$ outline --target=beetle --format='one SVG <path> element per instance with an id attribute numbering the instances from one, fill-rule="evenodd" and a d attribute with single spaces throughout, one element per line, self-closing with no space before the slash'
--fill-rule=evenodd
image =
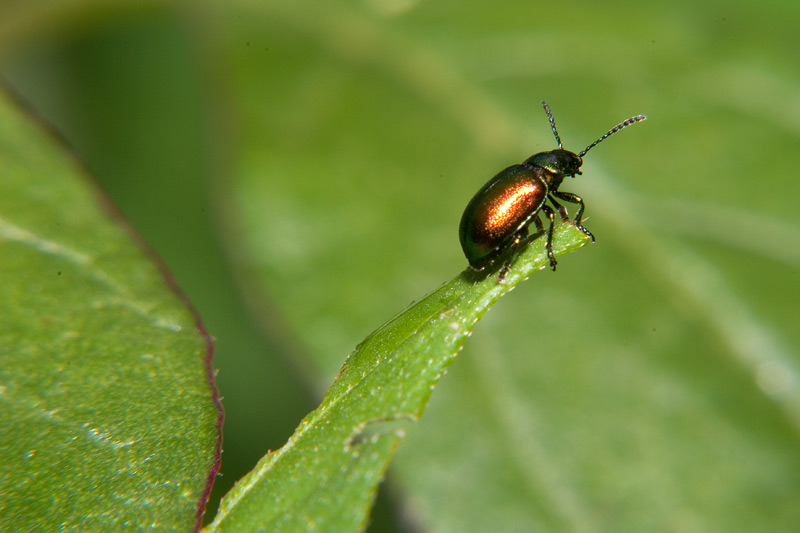
<path id="1" fill-rule="evenodd" d="M 578 154 L 564 149 L 549 106 L 544 100 L 543 105 L 559 148 L 533 155 L 520 164 L 510 166 L 497 174 L 478 191 L 468 204 L 462 216 L 459 228 L 460 243 L 471 268 L 476 271 L 481 271 L 496 264 L 500 258 L 505 258 L 497 280 L 502 283 L 510 266 L 510 261 L 519 246 L 527 236 L 529 223 L 534 222 L 539 233 L 544 233 L 544 226 L 539 214 L 543 212 L 550 222 L 547 232 L 546 250 L 551 269 L 555 271 L 557 263 L 552 246 L 555 214 L 557 210 L 563 222 L 571 222 L 567 210 L 558 200 L 579 205 L 573 224 L 594 242 L 595 236 L 581 224 L 585 205 L 583 199 L 575 194 L 558 190 L 564 178 L 582 174 L 580 168 L 587 152 L 613 134 L 628 126 L 646 119 L 646 115 L 638 115 L 628 118 L 611 129 Z"/>

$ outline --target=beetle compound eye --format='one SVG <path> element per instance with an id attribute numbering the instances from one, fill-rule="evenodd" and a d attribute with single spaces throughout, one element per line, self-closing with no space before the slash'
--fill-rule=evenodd
<path id="1" fill-rule="evenodd" d="M 547 232 L 546 249 L 551 268 L 555 271 L 557 262 L 553 252 L 552 241 L 556 212 L 564 222 L 570 222 L 567 210 L 559 201 L 578 205 L 578 210 L 572 223 L 594 242 L 594 235 L 582 225 L 582 217 L 585 207 L 584 201 L 577 195 L 558 190 L 565 177 L 579 175 L 585 154 L 608 137 L 629 126 L 646 119 L 646 115 L 635 115 L 616 125 L 578 154 L 564 149 L 549 105 L 544 100 L 542 103 L 558 146 L 555 150 L 537 153 L 520 164 L 511 166 L 498 173 L 479 190 L 468 204 L 463 214 L 459 228 L 460 243 L 471 268 L 477 271 L 492 270 L 500 265 L 498 281 L 502 282 L 519 247 L 524 244 L 530 223 L 534 221 L 537 229 L 544 229 L 540 216 L 542 212 L 550 222 Z"/>

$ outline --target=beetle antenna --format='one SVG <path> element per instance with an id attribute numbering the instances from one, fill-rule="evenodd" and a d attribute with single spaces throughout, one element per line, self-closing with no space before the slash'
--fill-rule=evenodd
<path id="1" fill-rule="evenodd" d="M 582 158 L 588 151 L 613 134 L 625 128 L 626 127 L 638 122 L 644 121 L 647 117 L 646 115 L 636 115 L 625 120 L 609 130 L 609 131 L 592 143 L 577 155 Z M 551 116 L 548 108 L 545 108 L 548 110 L 548 114 L 551 118 L 551 122 L 555 132 L 555 126 Z M 559 140 L 559 147 L 561 146 Z"/>
<path id="2" fill-rule="evenodd" d="M 547 115 L 554 135 L 556 139 L 558 144 L 558 148 L 561 149 L 562 147 L 562 143 L 556 128 L 554 118 L 549 106 L 546 101 L 541 101 L 542 105 Z"/>

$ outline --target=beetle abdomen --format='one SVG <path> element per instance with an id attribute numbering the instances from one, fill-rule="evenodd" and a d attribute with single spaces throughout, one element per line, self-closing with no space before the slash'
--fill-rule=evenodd
<path id="1" fill-rule="evenodd" d="M 480 270 L 492 262 L 508 242 L 514 239 L 514 234 L 529 222 L 532 216 L 537 213 L 547 198 L 548 188 L 540 168 L 524 164 L 509 167 L 500 172 L 477 192 L 466 208 L 460 224 L 460 240 L 464 253 L 473 267 Z"/>

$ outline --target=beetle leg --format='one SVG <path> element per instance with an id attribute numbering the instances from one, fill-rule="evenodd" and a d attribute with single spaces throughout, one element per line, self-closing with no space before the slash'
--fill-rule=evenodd
<path id="1" fill-rule="evenodd" d="M 594 242 L 596 237 L 586 228 L 582 224 L 582 217 L 585 207 L 584 201 L 578 196 L 572 193 L 559 191 L 556 191 L 551 194 L 562 200 L 579 205 L 578 211 L 574 220 L 574 225 Z"/>
<path id="2" fill-rule="evenodd" d="M 511 266 L 511 262 L 514 258 L 516 256 L 517 250 L 521 243 L 528 235 L 528 229 L 526 225 L 515 232 L 514 237 L 508 247 L 506 258 L 498 274 L 497 282 L 502 284 Z M 538 221 L 538 217 L 536 217 L 539 224 L 540 225 L 542 221 Z"/>
<path id="3" fill-rule="evenodd" d="M 569 222 L 570 220 L 567 210 L 565 207 L 556 201 L 552 194 L 558 193 L 556 192 L 549 195 L 548 199 L 551 203 L 558 211 L 560 215 L 563 222 Z"/>
<path id="4" fill-rule="evenodd" d="M 550 225 L 547 232 L 546 251 L 550 262 L 550 266 L 553 271 L 555 271 L 557 262 L 554 255 L 552 243 L 553 237 L 555 212 L 549 205 L 542 205 L 541 209 L 546 215 L 550 221 Z"/>
<path id="5" fill-rule="evenodd" d="M 507 274 L 510 269 L 510 262 L 506 261 L 501 268 L 498 274 L 497 280 L 497 283 L 503 283 L 505 278 Z"/>
<path id="6" fill-rule="evenodd" d="M 539 218 L 538 214 L 533 217 L 533 219 L 537 229 L 537 233 L 542 234 L 544 233 L 545 229 L 540 217 Z"/>

